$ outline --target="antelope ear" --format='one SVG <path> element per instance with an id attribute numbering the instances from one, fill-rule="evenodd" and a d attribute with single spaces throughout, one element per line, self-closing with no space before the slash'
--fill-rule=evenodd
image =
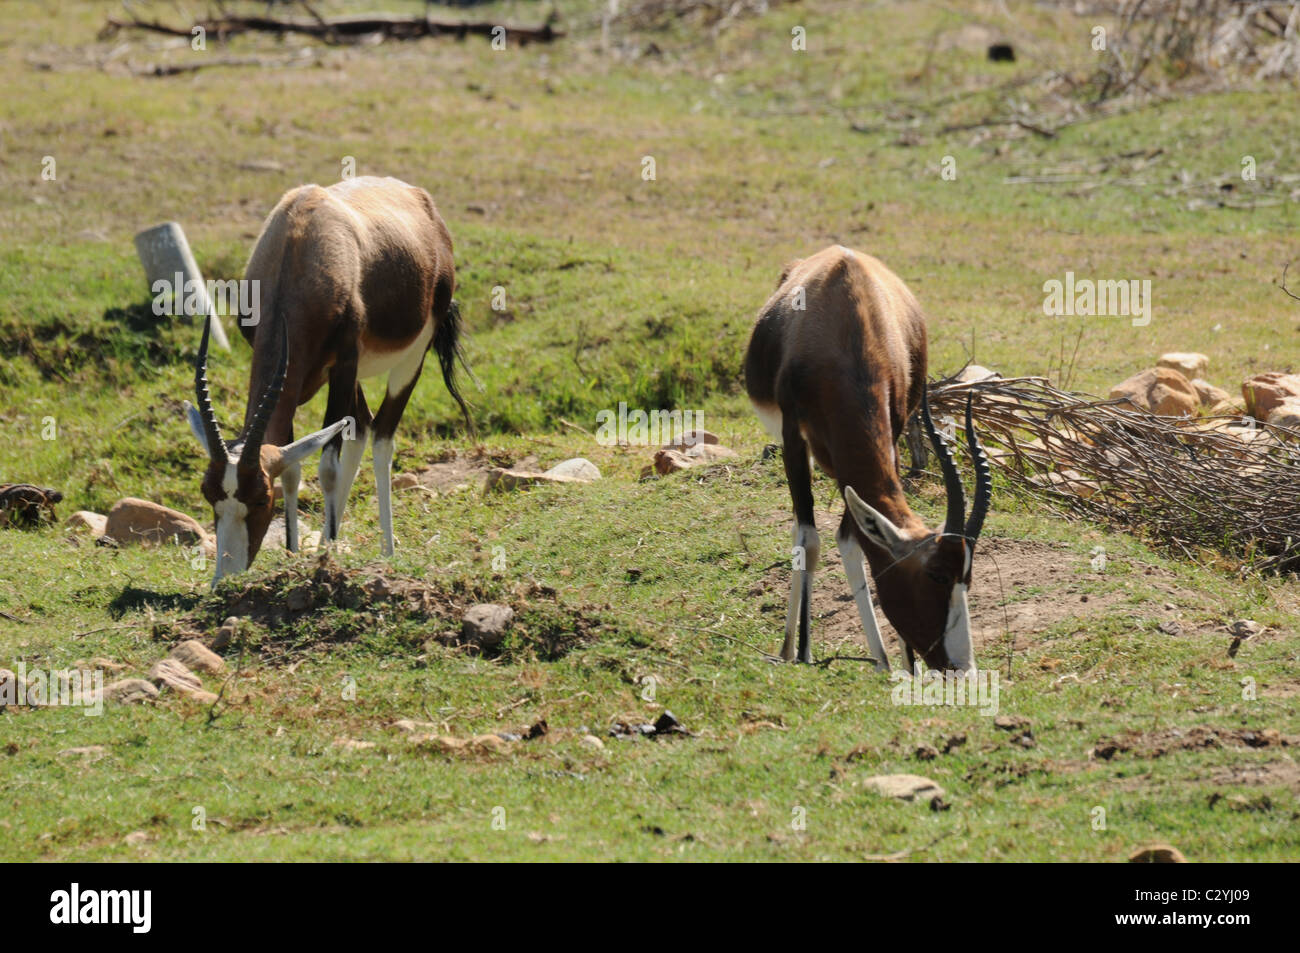
<path id="1" fill-rule="evenodd" d="M 323 429 L 280 448 L 277 473 L 290 466 L 297 464 L 321 448 L 344 429 L 353 423 L 353 417 L 346 417 Z"/>
<path id="2" fill-rule="evenodd" d="M 844 493 L 846 504 L 856 523 L 869 540 L 893 553 L 906 539 L 902 532 L 894 523 L 881 513 L 860 499 L 851 486 L 846 486 Z"/>
<path id="3" fill-rule="evenodd" d="M 211 457 L 211 451 L 208 445 L 202 418 L 198 409 L 187 400 L 184 400 L 183 406 L 190 428 L 207 454 Z"/>

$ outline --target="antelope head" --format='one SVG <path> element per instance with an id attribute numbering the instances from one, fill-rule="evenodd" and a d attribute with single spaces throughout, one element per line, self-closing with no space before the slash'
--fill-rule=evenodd
<path id="1" fill-rule="evenodd" d="M 942 467 L 948 508 L 943 528 L 937 531 L 906 532 L 881 513 L 860 499 L 852 487 L 845 487 L 845 501 L 863 535 L 888 554 L 888 560 L 871 559 L 879 603 L 907 647 L 909 658 L 918 654 L 932 670 L 975 671 L 967 597 L 971 576 L 974 548 L 990 504 L 992 485 L 988 459 L 973 427 L 971 401 L 968 394 L 964 429 L 976 468 L 976 495 L 969 518 L 965 518 L 965 499 L 961 480 L 951 453 L 935 429 L 926 397 L 921 408 L 924 427 Z"/>
<path id="2" fill-rule="evenodd" d="M 283 470 L 298 463 L 322 447 L 350 422 L 350 417 L 283 447 L 263 442 L 268 423 L 284 387 L 288 363 L 287 329 L 282 321 L 278 364 L 273 376 L 261 396 L 242 436 L 233 442 L 224 441 L 212 405 L 206 371 L 211 317 L 205 323 L 196 365 L 195 388 L 197 407 L 185 401 L 185 408 L 190 427 L 209 457 L 200 490 L 213 507 L 216 531 L 217 558 L 213 586 L 225 575 L 246 570 L 259 550 L 273 515 L 273 483 Z"/>

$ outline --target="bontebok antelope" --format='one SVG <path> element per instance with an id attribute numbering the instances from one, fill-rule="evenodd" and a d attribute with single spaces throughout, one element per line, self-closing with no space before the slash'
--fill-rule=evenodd
<path id="1" fill-rule="evenodd" d="M 795 517 L 795 557 L 782 658 L 791 662 L 797 632 L 799 661 L 811 662 L 809 630 L 811 587 L 821 545 L 814 518 L 810 457 L 840 485 L 847 507 L 835 537 L 877 667 L 890 668 L 864 572 L 864 558 L 869 563 L 882 609 L 901 637 L 910 669 L 918 654 L 931 668 L 970 671 L 975 667 L 967 602 L 974 547 L 990 503 L 991 481 L 987 458 L 974 432 L 968 400 L 965 429 L 978 474 L 974 504 L 967 520 L 963 489 L 952 455 L 935 429 L 926 397 L 927 340 L 924 316 L 907 286 L 877 259 L 836 245 L 789 266 L 758 318 L 748 348 L 745 368 L 747 392 L 764 427 L 781 441 Z M 940 461 L 946 486 L 947 512 L 942 530 L 931 532 L 909 508 L 898 475 L 896 445 L 901 431 L 919 404 L 924 428 Z"/>
<path id="2" fill-rule="evenodd" d="M 214 508 L 218 559 L 213 581 L 247 568 L 257 553 L 272 517 L 274 481 L 278 475 L 283 485 L 287 548 L 298 549 L 297 501 L 302 460 L 323 447 L 319 471 L 324 498 L 323 542 L 333 541 L 369 435 L 373 431 L 373 462 L 385 554 L 392 554 L 391 471 L 395 432 L 431 346 L 437 354 L 446 386 L 472 430 L 469 413 L 457 387 L 454 364 L 459 355 L 460 316 L 452 297 L 455 280 L 451 237 L 428 192 L 392 178 L 351 178 L 327 188 L 309 184 L 288 192 L 268 217 L 247 265 L 246 280 L 260 282 L 260 320 L 240 328 L 254 349 L 242 436 L 230 443 L 222 438 L 209 394 L 206 371 L 210 324 L 204 326 L 194 379 L 197 407 L 185 402 L 190 426 L 210 458 L 201 489 Z M 293 412 L 329 382 L 324 428 L 294 441 Z M 375 416 L 369 411 L 358 380 L 387 373 L 387 390 Z"/>

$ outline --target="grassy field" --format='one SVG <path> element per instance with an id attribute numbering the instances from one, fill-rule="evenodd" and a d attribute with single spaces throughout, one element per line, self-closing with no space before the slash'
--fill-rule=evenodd
<path id="1" fill-rule="evenodd" d="M 1192 860 L 1297 860 L 1297 716 L 1300 583 L 1241 574 L 1230 558 L 1174 559 L 1143 540 L 1055 517 L 1000 484 L 981 546 L 973 601 L 980 666 L 999 671 L 1002 727 L 972 707 L 900 707 L 872 667 L 830 536 L 840 505 L 831 480 L 815 479 L 825 563 L 814 606 L 815 667 L 776 666 L 788 581 L 790 516 L 783 471 L 745 405 L 740 368 L 748 328 L 785 262 L 837 241 L 879 255 L 913 287 L 931 316 L 931 374 L 951 373 L 970 358 L 1009 374 L 1046 372 L 1097 393 L 1174 349 L 1209 353 L 1211 380 L 1233 392 L 1250 372 L 1295 369 L 1300 310 L 1275 284 L 1297 245 L 1290 148 L 1300 130 L 1291 85 L 1208 89 L 1064 127 L 1051 138 L 1005 127 L 951 129 L 1005 114 L 1017 80 L 1053 68 L 1087 74 L 1091 21 L 1039 5 L 808 1 L 737 19 L 715 36 L 699 23 L 641 32 L 617 21 L 602 43 L 599 2 L 557 3 L 566 39 L 496 52 L 481 37 L 328 49 L 305 39 L 240 38 L 194 53 L 186 43 L 132 32 L 96 37 L 115 2 L 7 2 L 0 44 L 0 318 L 0 478 L 60 488 L 60 516 L 141 496 L 211 520 L 198 488 L 202 456 L 182 418 L 199 328 L 152 314 L 131 236 L 169 218 L 182 222 L 206 277 L 238 277 L 262 219 L 288 187 L 336 181 L 350 156 L 359 174 L 390 174 L 429 188 L 454 234 L 469 361 L 485 387 L 471 394 L 480 441 L 470 443 L 436 374 L 425 375 L 398 434 L 398 472 L 459 455 L 471 472 L 436 493 L 395 493 L 397 556 L 383 563 L 369 460 L 355 486 L 329 577 L 355 587 L 377 576 L 426 594 L 433 610 L 343 598 L 288 612 L 318 559 L 271 549 L 214 594 L 186 550 L 98 548 L 58 527 L 0 533 L 0 668 L 57 669 L 104 657 L 141 676 L 185 634 L 209 635 L 234 606 L 260 605 L 205 686 L 224 693 L 215 708 L 166 693 L 154 705 L 0 711 L 0 859 L 707 859 L 1122 860 L 1148 841 L 1172 842 Z M 699 408 L 737 460 L 658 480 L 637 479 L 653 448 L 603 447 L 581 430 L 618 405 Z M 1042 284 L 1065 274 L 1152 280 L 1153 319 L 1046 317 Z M 472 478 L 487 465 L 588 457 L 604 474 L 597 483 L 484 496 Z M 498 655 L 480 658 L 439 642 L 464 606 L 487 598 L 513 604 L 521 621 Z M 250 351 L 240 340 L 210 363 L 218 415 L 231 428 L 243 412 Z M 401 718 L 431 723 L 439 735 L 549 731 L 486 751 L 442 753 L 392 727 Z M 946 790 L 935 805 L 886 800 L 862 782 L 889 773 L 925 774 Z M 305 66 L 212 67 L 172 77 L 135 75 L 151 64 L 230 55 L 290 59 Z M 620 739 L 611 724 L 653 722 L 668 708 L 691 735 Z M 543 6 L 519 1 L 444 13 L 539 23 Z M 1200 201 L 1248 155 L 1260 172 L 1226 203 Z M 1010 36 L 1021 55 L 1015 65 L 986 62 L 981 30 Z M 942 517 L 941 488 L 928 478 L 911 495 L 927 522 Z M 1266 627 L 1229 656 L 1229 623 L 1246 617 Z M 319 529 L 321 498 L 310 466 L 302 517 Z M 322 12 L 421 5 L 317 3 Z M 300 428 L 324 414 L 323 394 L 298 415 Z M 791 51 L 792 27 L 806 29 L 807 51 Z"/>

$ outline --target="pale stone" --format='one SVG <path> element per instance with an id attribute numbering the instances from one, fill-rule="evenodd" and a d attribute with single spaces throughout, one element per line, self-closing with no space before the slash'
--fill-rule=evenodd
<path id="1" fill-rule="evenodd" d="M 1195 389 L 1187 378 L 1177 371 L 1169 368 L 1157 367 L 1137 374 L 1112 388 L 1109 396 L 1113 399 L 1123 399 L 1134 408 L 1163 416 L 1194 416 L 1201 404 Z"/>
<path id="2" fill-rule="evenodd" d="M 222 672 L 225 667 L 224 660 L 201 642 L 191 639 L 178 644 L 170 653 L 170 657 L 189 669 L 203 671 L 215 674 Z"/>
<path id="3" fill-rule="evenodd" d="M 1208 369 L 1209 359 L 1207 355 L 1194 352 L 1172 352 L 1161 355 L 1157 362 L 1157 366 L 1174 370 L 1189 379 L 1201 376 Z"/>
<path id="4" fill-rule="evenodd" d="M 202 526 L 190 516 L 149 501 L 129 497 L 121 500 L 112 507 L 106 519 L 104 534 L 120 545 L 137 544 L 155 544 L 168 542 L 174 539 L 185 545 L 206 542 L 208 535 Z"/>
<path id="5" fill-rule="evenodd" d="M 945 792 L 935 781 L 921 776 L 906 774 L 894 774 L 869 777 L 863 780 L 863 786 L 872 789 L 885 796 L 911 801 L 918 799 L 928 800 L 943 796 Z"/>

